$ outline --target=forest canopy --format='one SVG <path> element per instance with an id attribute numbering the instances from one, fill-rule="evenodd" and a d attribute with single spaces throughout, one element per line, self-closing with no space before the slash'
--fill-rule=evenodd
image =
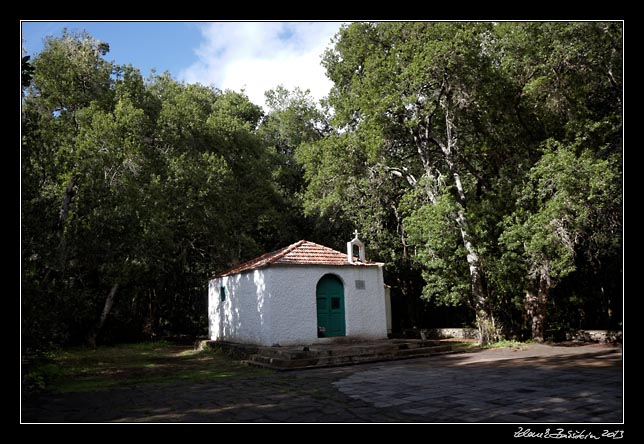
<path id="1" fill-rule="evenodd" d="M 340 250 L 355 228 L 361 233 L 371 259 L 385 262 L 385 281 L 393 287 L 395 328 L 476 325 L 484 342 L 507 338 L 550 340 L 580 328 L 622 328 L 623 198 L 623 30 L 620 22 L 353 23 L 342 27 L 321 58 L 333 86 L 327 98 L 317 104 L 305 90 L 278 87 L 266 92 L 267 110 L 251 102 L 244 93 L 177 81 L 168 72 L 143 78 L 138 68 L 109 61 L 109 42 L 100 42 L 85 32 L 47 38 L 41 53 L 22 56 L 21 157 L 22 342 L 25 348 L 145 339 L 175 334 L 205 335 L 207 280 L 215 272 L 305 238 Z"/>

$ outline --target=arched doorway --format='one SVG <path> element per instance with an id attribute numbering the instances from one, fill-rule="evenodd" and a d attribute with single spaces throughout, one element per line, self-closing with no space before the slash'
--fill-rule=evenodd
<path id="1" fill-rule="evenodd" d="M 324 276 L 318 281 L 316 289 L 317 318 L 318 332 L 318 337 L 328 337 L 345 336 L 345 320 L 344 297 L 343 285 L 339 278 L 329 274 Z"/>

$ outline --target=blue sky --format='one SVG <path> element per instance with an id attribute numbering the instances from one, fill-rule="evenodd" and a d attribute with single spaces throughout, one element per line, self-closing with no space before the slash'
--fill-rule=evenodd
<path id="1" fill-rule="evenodd" d="M 310 89 L 313 96 L 318 100 L 327 94 L 331 84 L 320 65 L 320 57 L 341 24 L 336 22 L 95 22 L 22 22 L 22 44 L 26 53 L 33 56 L 42 50 L 44 38 L 49 35 L 60 36 L 64 27 L 71 31 L 87 30 L 94 38 L 108 43 L 111 49 L 106 58 L 120 64 L 131 64 L 140 70 L 145 78 L 153 67 L 159 72 L 169 71 L 174 78 L 191 83 L 197 82 L 223 89 L 239 90 L 243 88 L 253 102 L 263 105 L 265 91 L 281 84 L 290 89 L 297 86 L 303 89 Z"/>

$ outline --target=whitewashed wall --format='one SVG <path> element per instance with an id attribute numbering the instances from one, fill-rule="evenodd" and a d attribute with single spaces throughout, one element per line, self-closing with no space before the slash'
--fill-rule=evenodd
<path id="1" fill-rule="evenodd" d="M 316 286 L 320 278 L 326 274 L 334 274 L 343 282 L 345 306 L 346 336 L 367 339 L 387 338 L 387 327 L 384 286 L 382 268 L 378 266 L 348 266 L 344 267 L 322 266 L 274 266 L 210 281 L 209 293 L 210 339 L 273 345 L 311 344 L 320 341 L 317 337 Z M 221 304 L 219 300 L 219 287 L 224 284 L 227 289 L 227 299 Z M 364 280 L 366 289 L 357 290 L 355 280 Z"/>
<path id="2" fill-rule="evenodd" d="M 266 298 L 265 270 L 262 269 L 211 280 L 209 284 L 209 297 L 208 301 L 209 319 L 209 335 L 212 340 L 222 340 L 245 343 L 264 344 L 271 345 L 270 326 L 270 308 L 267 303 Z M 226 301 L 220 301 L 220 286 L 226 286 Z"/>

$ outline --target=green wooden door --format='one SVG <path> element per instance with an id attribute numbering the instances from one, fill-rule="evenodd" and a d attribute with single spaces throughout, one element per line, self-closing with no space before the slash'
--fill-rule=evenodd
<path id="1" fill-rule="evenodd" d="M 331 275 L 326 275 L 320 279 L 317 285 L 316 291 L 317 309 L 318 337 L 324 337 L 345 336 L 345 323 L 344 300 L 344 295 L 342 282 L 338 278 Z"/>

